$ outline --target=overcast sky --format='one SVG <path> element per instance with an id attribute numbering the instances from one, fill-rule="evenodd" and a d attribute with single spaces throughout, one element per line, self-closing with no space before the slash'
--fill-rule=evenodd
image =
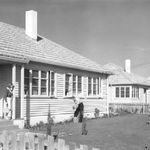
<path id="1" fill-rule="evenodd" d="M 0 21 L 18 26 L 24 28 L 24 22 L 25 17 L 24 12 L 31 9 L 38 11 L 38 34 L 39 34 L 74 51 L 75 51 L 88 58 L 89 58 L 102 65 L 112 62 L 123 67 L 125 59 L 131 59 L 132 66 L 131 71 L 140 75 L 146 77 L 150 76 L 150 0 L 0 0 Z"/>

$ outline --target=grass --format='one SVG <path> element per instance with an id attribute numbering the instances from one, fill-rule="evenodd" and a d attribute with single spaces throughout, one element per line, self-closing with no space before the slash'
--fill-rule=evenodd
<path id="1" fill-rule="evenodd" d="M 147 115 L 127 115 L 125 116 L 120 116 L 109 118 L 104 118 L 88 120 L 86 121 L 88 133 L 87 135 L 81 135 L 81 126 L 83 126 L 79 123 L 75 123 L 59 124 L 53 127 L 52 126 L 52 131 L 59 132 L 59 136 L 64 139 L 65 139 L 67 143 L 73 142 L 79 145 L 82 144 L 88 145 L 89 148 L 93 147 L 98 148 L 100 148 L 100 150 L 150 150 L 150 126 L 148 122 L 150 121 L 150 117 Z"/>

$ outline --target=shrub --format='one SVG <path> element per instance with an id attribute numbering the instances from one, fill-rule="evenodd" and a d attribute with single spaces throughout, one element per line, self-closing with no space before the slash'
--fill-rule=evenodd
<path id="1" fill-rule="evenodd" d="M 95 118 L 99 118 L 99 111 L 100 113 L 99 109 L 95 108 L 95 113 L 94 114 Z"/>

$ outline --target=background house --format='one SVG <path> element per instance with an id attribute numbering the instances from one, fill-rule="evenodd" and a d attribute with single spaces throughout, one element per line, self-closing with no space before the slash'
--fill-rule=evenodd
<path id="1" fill-rule="evenodd" d="M 123 68 L 112 63 L 107 64 L 103 67 L 112 71 L 114 75 L 110 76 L 109 79 L 109 90 L 108 95 L 109 107 L 113 110 L 120 109 L 126 109 L 133 112 L 138 110 L 139 113 L 141 113 L 145 112 L 146 107 L 144 106 L 148 106 L 150 103 L 150 82 L 149 80 L 145 78 L 135 74 L 131 72 L 131 62 L 130 60 L 126 60 L 125 63 L 125 68 Z"/>
<path id="2" fill-rule="evenodd" d="M 73 103 L 72 96 L 76 95 L 80 97 L 84 103 L 85 107 L 85 115 L 88 117 L 93 117 L 95 108 L 99 109 L 101 113 L 108 113 L 107 92 L 107 78 L 110 74 L 110 72 L 106 70 L 101 66 L 94 62 L 66 48 L 43 37 L 37 34 L 37 12 L 33 11 L 26 11 L 26 26 L 25 30 L 12 25 L 0 22 L 0 100 L 0 116 L 3 117 L 3 101 L 5 93 L 5 89 L 8 83 L 11 82 L 15 85 L 13 100 L 13 119 L 21 119 L 30 122 L 30 124 L 34 124 L 37 122 L 42 121 L 46 122 L 49 108 L 52 116 L 56 122 L 65 120 L 66 119 L 70 119 L 73 115 L 73 108 L 72 110 Z"/>

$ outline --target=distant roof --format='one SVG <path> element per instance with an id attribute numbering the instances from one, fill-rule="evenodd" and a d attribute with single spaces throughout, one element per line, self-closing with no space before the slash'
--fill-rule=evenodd
<path id="1" fill-rule="evenodd" d="M 147 79 L 138 75 L 133 73 L 129 73 L 125 72 L 123 68 L 117 65 L 112 63 L 109 63 L 105 65 L 104 66 L 105 69 L 109 69 L 112 73 L 113 72 L 114 75 L 110 76 L 109 79 L 109 83 L 113 85 L 119 85 L 124 84 L 122 85 L 128 84 L 139 85 L 150 86 L 150 80 Z"/>
<path id="2" fill-rule="evenodd" d="M 40 36 L 38 36 L 38 41 L 34 40 L 25 34 L 25 30 L 21 28 L 1 22 L 0 23 L 0 59 L 7 59 L 18 62 L 27 63 L 31 61 L 43 63 L 60 66 L 77 69 L 95 72 L 107 74 L 111 74 L 111 72 L 105 69 L 100 65 L 95 62 L 72 51 L 64 47 L 45 38 Z"/>

